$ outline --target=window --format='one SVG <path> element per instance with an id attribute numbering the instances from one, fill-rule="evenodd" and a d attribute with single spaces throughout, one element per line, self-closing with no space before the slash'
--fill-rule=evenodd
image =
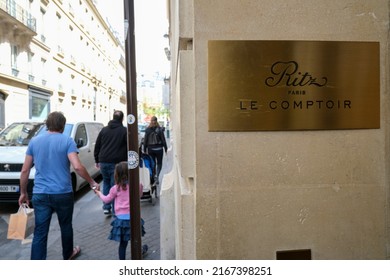
<path id="1" fill-rule="evenodd" d="M 33 53 L 30 51 L 27 52 L 28 64 L 28 78 L 30 82 L 34 82 L 35 80 L 35 78 L 33 70 L 33 61 L 34 53 Z"/>
<path id="2" fill-rule="evenodd" d="M 49 100 L 40 96 L 38 96 L 34 95 L 33 97 L 32 95 L 32 106 L 31 111 L 32 115 L 32 119 L 41 119 L 39 120 L 45 119 L 45 118 L 48 114 Z"/>
<path id="3" fill-rule="evenodd" d="M 30 51 L 27 52 L 28 62 L 28 70 L 30 75 L 34 74 L 33 73 L 33 61 L 34 53 L 33 53 Z"/>
<path id="4" fill-rule="evenodd" d="M 6 3 L 6 7 L 9 14 L 16 18 L 16 2 L 12 0 L 7 0 Z"/>
<path id="5" fill-rule="evenodd" d="M 64 90 L 62 82 L 63 80 L 63 69 L 59 67 L 58 70 L 57 81 L 58 79 L 58 90 L 59 92 L 63 92 Z"/>
<path id="6" fill-rule="evenodd" d="M 41 24 L 37 26 L 41 37 L 41 41 L 44 43 L 46 42 L 45 29 L 45 17 L 46 11 L 42 6 L 40 9 L 40 21 L 37 22 Z"/>
<path id="7" fill-rule="evenodd" d="M 76 95 L 75 90 L 76 81 L 75 80 L 75 75 L 71 74 L 70 84 L 71 90 L 71 95 L 74 96 Z"/>
<path id="8" fill-rule="evenodd" d="M 56 21 L 56 36 L 55 34 L 57 45 L 57 52 L 63 59 L 64 57 L 64 50 L 63 46 L 67 47 L 67 42 L 69 41 L 66 35 L 64 34 L 67 34 L 66 21 L 66 17 L 65 20 L 61 18 L 63 17 L 58 13 L 57 12 Z M 69 27 L 70 29 L 70 24 Z"/>
<path id="9" fill-rule="evenodd" d="M 4 128 L 5 126 L 5 94 L 1 92 L 0 93 L 0 130 Z"/>
<path id="10" fill-rule="evenodd" d="M 19 52 L 19 48 L 15 45 L 11 45 L 11 66 L 13 69 L 17 69 L 17 63 Z"/>
<path id="11" fill-rule="evenodd" d="M 42 77 L 43 81 L 45 79 L 46 67 L 46 59 L 42 58 L 41 58 L 41 69 Z"/>
<path id="12" fill-rule="evenodd" d="M 85 125 L 83 124 L 78 126 L 75 136 L 75 141 L 77 145 L 79 148 L 87 145 L 88 139 Z"/>
<path id="13" fill-rule="evenodd" d="M 29 89 L 30 107 L 30 119 L 35 120 L 45 120 L 48 115 L 50 111 L 50 94 L 41 90 L 30 87 Z"/>
<path id="14" fill-rule="evenodd" d="M 32 5 L 33 1 L 34 0 L 29 0 L 28 6 L 28 10 L 31 11 L 32 11 L 32 9 L 33 3 Z"/>

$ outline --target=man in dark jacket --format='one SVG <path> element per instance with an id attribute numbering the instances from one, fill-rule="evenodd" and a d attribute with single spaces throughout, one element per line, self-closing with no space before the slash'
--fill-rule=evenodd
<path id="1" fill-rule="evenodd" d="M 103 178 L 103 194 L 106 195 L 109 193 L 111 187 L 115 184 L 114 175 L 115 165 L 122 161 L 127 161 L 127 129 L 122 124 L 124 115 L 122 111 L 115 111 L 113 115 L 113 119 L 101 130 L 97 138 L 95 146 L 94 155 L 97 169 L 99 167 Z M 104 214 L 111 215 L 111 209 L 114 210 L 113 205 L 111 204 L 103 204 Z"/>

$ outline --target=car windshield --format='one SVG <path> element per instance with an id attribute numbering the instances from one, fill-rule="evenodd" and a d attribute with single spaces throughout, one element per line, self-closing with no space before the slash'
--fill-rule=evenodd
<path id="1" fill-rule="evenodd" d="M 29 123 L 14 123 L 9 126 L 0 132 L 0 146 L 27 146 L 32 137 L 33 137 L 39 132 L 43 125 L 43 123 L 35 123 L 33 122 Z"/>
<path id="2" fill-rule="evenodd" d="M 71 134 L 70 136 L 73 126 L 73 124 L 65 124 L 65 126 L 63 134 L 69 136 L 70 138 Z M 39 134 L 45 134 L 43 133 L 47 132 L 47 128 L 45 124 L 44 127 L 40 132 Z"/>
<path id="3" fill-rule="evenodd" d="M 73 127 L 73 124 L 66 124 L 65 127 L 63 134 L 64 134 L 70 137 L 71 136 L 71 132 Z"/>

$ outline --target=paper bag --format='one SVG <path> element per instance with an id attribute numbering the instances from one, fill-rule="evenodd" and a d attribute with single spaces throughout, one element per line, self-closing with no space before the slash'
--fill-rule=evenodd
<path id="1" fill-rule="evenodd" d="M 7 239 L 12 239 L 23 240 L 34 232 L 35 220 L 34 209 L 30 208 L 27 204 L 22 204 L 19 208 L 18 212 L 10 215 L 10 218 L 8 228 Z"/>

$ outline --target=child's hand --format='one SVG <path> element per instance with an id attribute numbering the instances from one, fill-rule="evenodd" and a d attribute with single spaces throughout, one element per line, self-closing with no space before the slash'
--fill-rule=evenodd
<path id="1" fill-rule="evenodd" d="M 98 183 L 94 182 L 95 183 L 91 184 L 91 188 L 93 191 L 100 190 L 100 185 Z"/>

